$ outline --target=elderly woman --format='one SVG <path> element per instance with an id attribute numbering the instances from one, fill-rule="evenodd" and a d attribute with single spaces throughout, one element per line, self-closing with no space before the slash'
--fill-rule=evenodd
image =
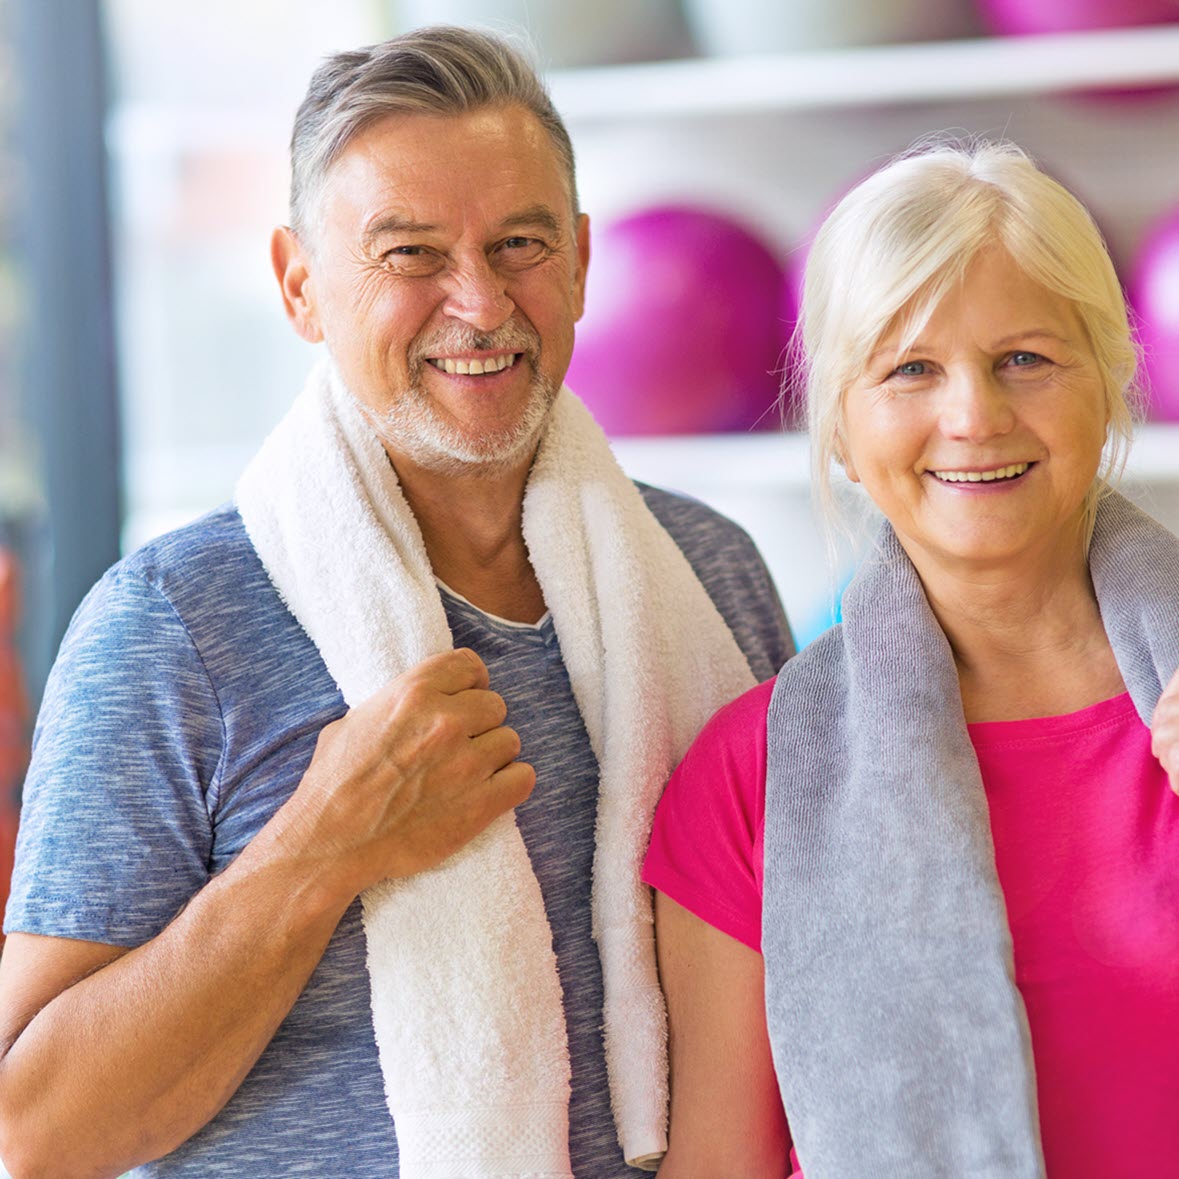
<path id="1" fill-rule="evenodd" d="M 672 1138 L 660 1179 L 785 1176 L 792 1142 L 806 1179 L 897 1177 L 1125 1179 L 1179 1174 L 1179 800 L 1167 786 L 1178 781 L 1179 542 L 1108 486 L 1130 432 L 1135 353 L 1120 288 L 1098 231 L 1081 205 L 1012 145 L 931 146 L 892 163 L 850 192 L 823 225 L 809 256 L 802 310 L 810 425 L 822 487 L 833 462 L 865 490 L 887 521 L 844 597 L 842 622 L 711 722 L 679 768 L 660 805 L 645 875 L 656 888 L 660 968 L 671 1020 Z"/>

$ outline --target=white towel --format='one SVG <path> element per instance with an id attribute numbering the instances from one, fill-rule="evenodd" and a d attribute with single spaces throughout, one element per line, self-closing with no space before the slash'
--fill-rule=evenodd
<path id="1" fill-rule="evenodd" d="M 601 771 L 592 913 L 605 987 L 605 1042 L 612 1105 L 623 1155 L 629 1164 L 653 1170 L 667 1145 L 666 1019 L 655 968 L 651 899 L 639 875 L 655 804 L 669 773 L 709 715 L 755 682 L 745 658 L 690 566 L 616 462 L 602 433 L 575 395 L 563 388 L 552 411 L 525 491 L 524 538 L 560 641 L 565 664 Z M 571 1176 L 568 1142 L 569 1061 L 560 986 L 541 894 L 513 816 L 507 814 L 438 868 L 368 889 L 362 897 L 376 1039 L 405 1179 L 498 1176 Z M 380 441 L 326 361 L 243 474 L 235 497 L 248 533 L 276 589 L 317 647 L 349 706 L 355 706 L 410 666 L 453 645 L 421 534 Z"/>

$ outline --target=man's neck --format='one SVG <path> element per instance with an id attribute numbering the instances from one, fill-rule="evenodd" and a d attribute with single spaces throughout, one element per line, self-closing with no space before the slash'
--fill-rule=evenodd
<path id="1" fill-rule="evenodd" d="M 459 475 L 432 471 L 400 456 L 392 456 L 403 492 L 420 527 L 433 571 L 442 582 L 482 610 L 509 620 L 530 623 L 538 621 L 546 611 L 543 596 L 527 555 L 522 532 L 522 509 L 524 492 L 532 456 L 510 468 L 477 471 Z"/>

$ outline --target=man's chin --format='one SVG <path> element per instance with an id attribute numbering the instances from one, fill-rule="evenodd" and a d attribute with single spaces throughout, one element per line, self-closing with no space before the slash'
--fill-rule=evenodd
<path id="1" fill-rule="evenodd" d="M 352 393 L 394 461 L 401 456 L 423 470 L 454 476 L 505 472 L 527 467 L 532 461 L 560 387 L 553 385 L 534 373 L 527 400 L 515 422 L 493 429 L 464 426 L 439 410 L 420 380 L 412 380 L 384 414 L 377 414 Z"/>
<path id="2" fill-rule="evenodd" d="M 489 444 L 485 446 L 434 444 L 420 442 L 416 445 L 406 445 L 404 439 L 390 440 L 389 445 L 409 459 L 419 468 L 438 474 L 452 477 L 501 474 L 529 465 L 535 452 L 537 438 L 507 445 Z"/>
<path id="3" fill-rule="evenodd" d="M 510 430 L 474 434 L 457 430 L 448 423 L 403 420 L 401 415 L 390 415 L 381 424 L 380 435 L 387 448 L 395 455 L 402 455 L 419 468 L 439 474 L 461 476 L 507 472 L 528 466 L 534 456 L 548 416 L 549 406 L 545 405 L 541 414 L 531 413 L 526 420 Z"/>

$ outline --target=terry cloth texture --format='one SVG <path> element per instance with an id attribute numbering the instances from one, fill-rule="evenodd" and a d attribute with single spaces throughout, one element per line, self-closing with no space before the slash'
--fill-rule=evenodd
<path id="1" fill-rule="evenodd" d="M 774 1059 L 806 1179 L 835 1179 L 886 1173 L 959 1179 L 1016 1179 L 1043 1175 L 1030 1042 L 1024 1009 L 1014 982 L 1011 941 L 996 873 L 985 796 L 964 720 L 953 656 L 909 560 L 888 525 L 844 597 L 843 623 L 806 649 L 780 674 L 769 711 L 763 948 L 766 962 L 768 1019 Z M 1102 500 L 1090 552 L 1090 570 L 1106 631 L 1138 714 L 1148 723 L 1158 697 L 1179 663 L 1179 540 L 1115 493 Z"/>
<path id="2" fill-rule="evenodd" d="M 594 932 L 603 964 L 606 1058 L 619 1140 L 628 1163 L 654 1167 L 666 1145 L 665 1018 L 655 972 L 650 902 L 638 873 L 654 806 L 668 773 L 712 710 L 754 683 L 743 654 L 688 564 L 614 460 L 603 434 L 568 389 L 556 400 L 526 488 L 522 527 L 601 774 L 593 896 Z M 569 1059 L 556 963 L 540 890 L 514 819 L 507 815 L 438 869 L 376 886 L 363 896 L 375 1032 L 390 1110 L 397 1128 L 403 1176 L 568 1176 Z M 248 534 L 280 596 L 317 647 L 348 705 L 359 704 L 396 675 L 453 643 L 422 539 L 385 453 L 364 415 L 324 364 L 242 477 L 236 497 Z"/>

